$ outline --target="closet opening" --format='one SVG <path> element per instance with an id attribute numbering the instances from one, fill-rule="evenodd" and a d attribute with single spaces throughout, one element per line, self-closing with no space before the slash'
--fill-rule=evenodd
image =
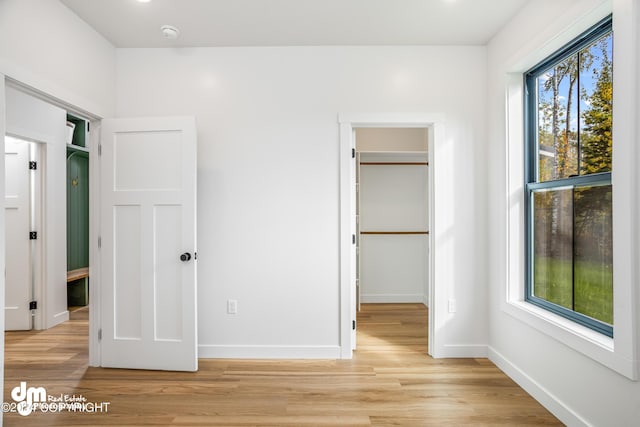
<path id="1" fill-rule="evenodd" d="M 359 349 L 373 349 L 381 340 L 400 351 L 418 351 L 426 355 L 428 351 L 429 261 L 429 242 L 428 129 L 424 127 L 401 128 L 397 127 L 366 127 L 354 129 L 356 174 L 355 180 L 356 246 L 356 296 L 357 340 Z"/>
<path id="2" fill-rule="evenodd" d="M 67 229 L 67 307 L 70 312 L 88 309 L 89 300 L 89 151 L 87 142 L 89 131 L 89 121 L 67 113 L 66 183 L 67 207 L 66 213 Z"/>

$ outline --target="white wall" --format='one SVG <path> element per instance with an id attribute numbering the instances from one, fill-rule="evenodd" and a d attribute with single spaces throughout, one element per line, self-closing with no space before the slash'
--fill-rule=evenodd
<path id="1" fill-rule="evenodd" d="M 113 46 L 72 12 L 58 1 L 46 0 L 1 0 L 0 5 L 0 72 L 11 78 L 98 116 L 107 117 L 114 115 L 115 95 L 115 50 Z"/>
<path id="2" fill-rule="evenodd" d="M 509 164 L 506 151 L 509 134 L 521 134 L 521 130 L 511 120 L 507 123 L 505 105 L 508 73 L 524 71 L 586 28 L 607 14 L 612 7 L 610 2 L 594 0 L 541 0 L 529 4 L 488 46 L 489 166 L 489 227 L 491 235 L 488 248 L 490 256 L 490 358 L 568 425 L 620 426 L 637 424 L 640 419 L 640 382 L 633 381 L 589 357 L 583 350 L 576 349 L 523 321 L 512 316 L 504 309 L 508 286 L 509 256 L 517 258 L 519 253 L 508 254 L 508 211 L 513 207 L 506 204 L 519 202 L 508 191 Z M 615 112 L 614 129 L 614 187 L 620 195 L 630 191 L 630 208 L 623 207 L 625 202 L 614 200 L 614 212 L 633 217 L 638 205 L 637 178 L 624 163 L 638 164 L 637 138 L 638 94 L 637 82 L 638 64 L 638 2 L 634 0 L 613 0 L 615 58 L 614 83 Z M 623 238 L 613 241 L 618 248 L 627 246 L 631 249 L 615 252 L 619 260 L 630 259 L 632 263 L 637 264 L 637 229 L 622 230 Z M 635 275 L 615 274 L 615 280 L 632 280 L 624 285 L 634 291 L 636 308 L 639 304 L 637 265 L 627 266 L 635 269 Z M 636 330 L 640 321 L 636 310 L 634 318 L 624 324 L 616 324 L 616 331 Z M 616 309 L 627 309 L 634 298 L 631 292 L 631 298 L 617 295 Z M 626 160 L 620 157 L 623 152 L 628 154 Z M 521 98 L 510 100 L 515 103 L 522 102 Z"/>
<path id="3" fill-rule="evenodd" d="M 5 76 L 75 106 L 79 110 L 105 117 L 113 116 L 115 108 L 115 49 L 109 43 L 58 1 L 42 0 L 1 0 L 0 5 L 0 136 L 5 134 L 4 85 Z M 0 234 L 0 267 L 4 266 L 4 226 Z M 0 276 L 0 306 L 4 306 L 4 276 Z M 4 358 L 4 346 L 0 343 L 0 372 L 3 372 Z M 4 183 L 0 187 L 0 200 L 4 200 Z M 0 223 L 4 225 L 4 206 L 0 214 Z M 0 176 L 4 180 L 4 165 L 1 165 Z M 0 145 L 4 152 L 4 138 L 0 138 Z M 4 331 L 3 319 L 0 323 L 0 331 Z"/>
<path id="4" fill-rule="evenodd" d="M 360 152 L 373 151 L 421 151 L 426 152 L 428 143 L 428 134 L 426 128 L 360 128 L 356 130 L 356 150 Z"/>
<path id="5" fill-rule="evenodd" d="M 485 193 L 484 178 L 486 49 L 482 47 L 295 47 L 271 48 L 118 49 L 117 116 L 196 115 L 199 135 L 198 191 L 199 237 L 199 338 L 201 356 L 308 356 L 338 356 L 339 337 L 339 168 L 338 113 L 399 112 L 443 113 L 446 118 L 446 149 L 440 154 L 448 179 L 436 184 L 446 193 L 447 241 L 441 242 L 451 264 L 440 266 L 449 272 L 450 281 L 438 285 L 458 300 L 458 313 L 451 314 L 438 333 L 454 349 L 470 345 L 487 345 L 485 267 Z M 226 299 L 238 299 L 238 315 L 226 315 Z"/>

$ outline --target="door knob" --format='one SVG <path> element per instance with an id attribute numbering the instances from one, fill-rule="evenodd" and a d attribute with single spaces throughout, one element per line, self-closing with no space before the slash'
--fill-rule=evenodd
<path id="1" fill-rule="evenodd" d="M 180 256 L 180 260 L 184 262 L 186 262 L 190 260 L 191 258 L 191 254 L 187 252 L 186 252 L 181 255 Z"/>

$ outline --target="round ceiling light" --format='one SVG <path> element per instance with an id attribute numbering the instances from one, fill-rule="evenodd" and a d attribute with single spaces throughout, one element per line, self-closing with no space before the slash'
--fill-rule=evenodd
<path id="1" fill-rule="evenodd" d="M 180 33 L 179 29 L 173 26 L 169 25 L 164 25 L 162 26 L 161 27 L 161 31 L 163 35 L 166 39 L 173 40 L 177 39 Z"/>

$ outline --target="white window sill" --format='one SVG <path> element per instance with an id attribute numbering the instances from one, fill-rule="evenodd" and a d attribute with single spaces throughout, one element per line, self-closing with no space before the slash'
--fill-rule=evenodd
<path id="1" fill-rule="evenodd" d="M 633 380 L 637 379 L 635 361 L 624 357 L 616 351 L 613 339 L 532 304 L 522 301 L 508 301 L 503 304 L 503 310 L 510 315 L 556 340 L 628 378 Z"/>

